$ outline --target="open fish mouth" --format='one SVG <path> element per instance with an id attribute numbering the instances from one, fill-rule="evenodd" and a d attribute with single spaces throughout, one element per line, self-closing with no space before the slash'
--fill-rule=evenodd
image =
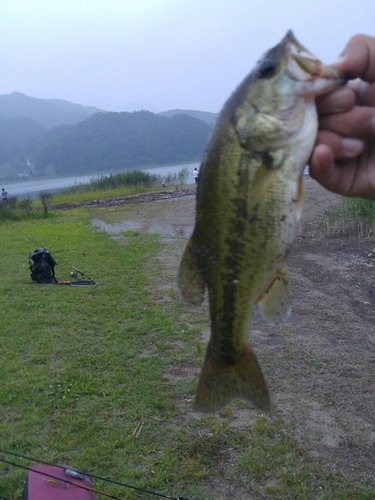
<path id="1" fill-rule="evenodd" d="M 348 76 L 332 67 L 324 64 L 310 52 L 301 45 L 296 39 L 292 31 L 288 31 L 284 39 L 289 55 L 287 69 L 288 75 L 293 79 L 305 83 L 302 94 L 306 100 L 313 98 L 332 89 L 337 88 L 339 84 L 344 85 L 348 80 Z"/>

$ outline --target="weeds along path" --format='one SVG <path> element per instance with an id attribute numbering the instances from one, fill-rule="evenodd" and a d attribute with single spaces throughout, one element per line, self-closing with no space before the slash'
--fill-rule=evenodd
<path id="1" fill-rule="evenodd" d="M 77 208 L 104 208 L 152 202 L 153 201 L 164 201 L 179 198 L 187 198 L 195 196 L 195 187 L 183 187 L 177 188 L 177 187 L 173 190 L 167 190 L 145 193 L 130 195 L 120 196 L 89 201 L 77 202 L 71 203 L 55 204 L 50 208 L 57 210 L 69 210 Z"/>
<path id="2" fill-rule="evenodd" d="M 375 242 L 371 240 L 360 242 L 353 238 L 339 238 L 311 237 L 310 227 L 313 221 L 338 200 L 309 178 L 306 182 L 303 215 L 299 233 L 288 261 L 291 277 L 293 308 L 290 320 L 284 324 L 271 326 L 261 321 L 258 311 L 254 313 L 249 330 L 249 341 L 256 353 L 269 385 L 273 404 L 271 422 L 284 421 L 288 426 L 283 431 L 297 439 L 311 458 L 317 458 L 330 473 L 345 478 L 352 485 L 367 485 L 375 488 L 373 469 L 375 450 Z M 196 330 L 198 356 L 194 359 L 187 357 L 179 363 L 172 363 L 165 376 L 175 380 L 190 378 L 196 385 L 209 331 L 207 302 L 198 310 L 190 311 L 179 302 L 176 278 L 181 255 L 194 224 L 195 200 L 189 199 L 110 208 L 97 215 L 92 224 L 114 237 L 122 244 L 126 244 L 127 237 L 135 232 L 158 233 L 165 244 L 159 254 L 160 273 L 149 288 L 149 293 L 166 308 L 178 303 L 188 324 Z M 230 429 L 248 429 L 252 433 L 252 426 L 259 415 L 246 404 L 236 402 L 216 418 L 227 419 Z M 197 421 L 203 417 L 193 412 L 190 398 L 179 398 L 181 414 L 172 425 L 179 426 L 182 422 Z M 178 347 L 183 351 L 183 340 Z"/>

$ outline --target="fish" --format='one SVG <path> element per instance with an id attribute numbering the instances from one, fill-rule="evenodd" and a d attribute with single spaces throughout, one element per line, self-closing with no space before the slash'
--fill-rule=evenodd
<path id="1" fill-rule="evenodd" d="M 200 306 L 208 289 L 211 332 L 197 388 L 194 406 L 195 410 L 206 413 L 214 413 L 229 404 L 233 398 L 240 398 L 251 402 L 255 408 L 270 411 L 270 395 L 257 358 L 247 342 L 248 326 L 253 309 L 258 303 L 264 319 L 272 324 L 284 321 L 289 317 L 291 309 L 290 281 L 285 259 L 295 237 L 301 213 L 303 172 L 314 146 L 318 125 L 315 97 L 345 84 L 348 78 L 332 67 L 325 65 L 299 43 L 290 29 L 280 43 L 265 53 L 252 70 L 225 103 L 210 137 L 200 167 L 196 199 L 196 217 L 194 230 L 183 254 L 178 273 L 178 284 L 183 301 L 190 306 Z"/>

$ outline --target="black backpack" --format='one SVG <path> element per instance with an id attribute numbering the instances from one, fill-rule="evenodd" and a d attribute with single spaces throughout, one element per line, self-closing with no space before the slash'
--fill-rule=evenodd
<path id="1" fill-rule="evenodd" d="M 57 264 L 52 256 L 47 249 L 42 248 L 40 249 L 36 249 L 33 253 L 29 254 L 29 267 L 31 271 L 31 276 L 32 280 L 40 284 L 58 283 L 55 276 L 54 268 Z"/>

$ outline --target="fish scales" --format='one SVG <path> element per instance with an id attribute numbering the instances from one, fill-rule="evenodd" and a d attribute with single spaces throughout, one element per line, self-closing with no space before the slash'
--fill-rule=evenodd
<path id="1" fill-rule="evenodd" d="M 317 116 L 314 97 L 345 83 L 346 78 L 331 67 L 325 66 L 297 42 L 292 32 L 288 32 L 280 44 L 268 51 L 225 104 L 211 137 L 200 168 L 197 195 L 195 228 L 186 248 L 181 262 L 178 281 L 183 298 L 188 304 L 199 305 L 208 289 L 211 329 L 211 334 L 196 394 L 195 409 L 205 412 L 215 412 L 237 397 L 248 400 L 261 409 L 270 409 L 270 399 L 266 383 L 255 355 L 247 342 L 248 323 L 255 304 L 259 302 L 264 318 L 270 322 L 282 321 L 288 317 L 291 309 L 288 272 L 285 265 L 287 254 L 295 236 L 301 208 L 303 170 L 311 153 L 317 133 Z"/>

